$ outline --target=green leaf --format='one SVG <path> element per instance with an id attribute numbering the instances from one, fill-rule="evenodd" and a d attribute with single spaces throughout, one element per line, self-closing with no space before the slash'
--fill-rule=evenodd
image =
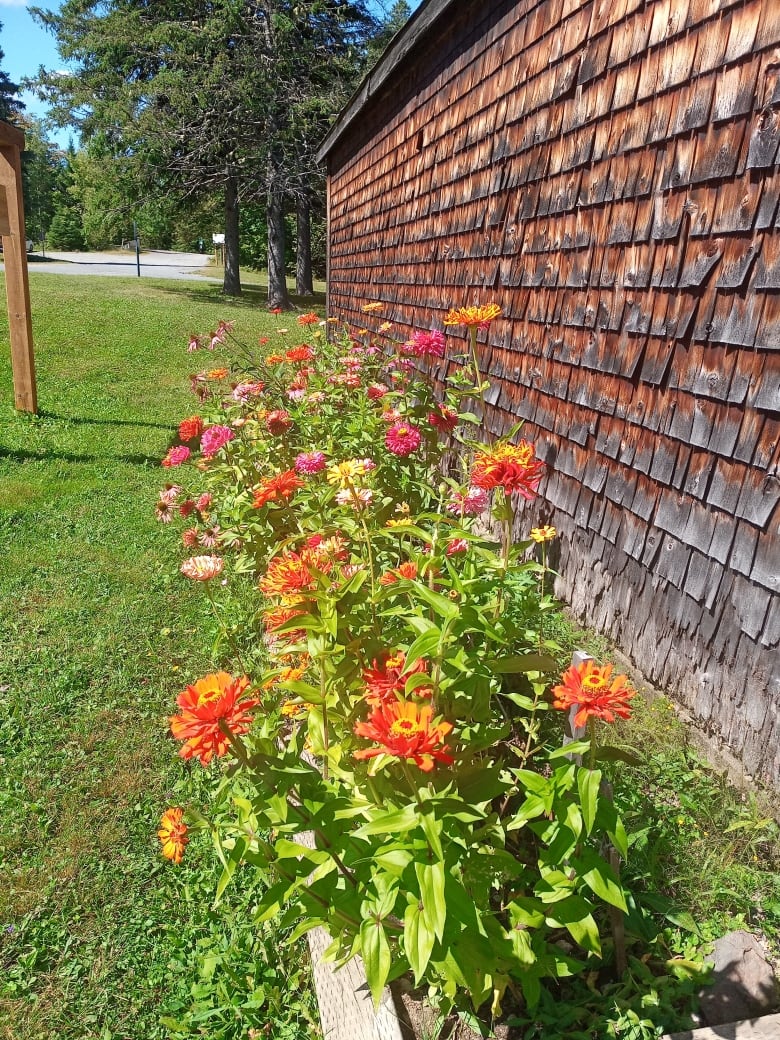
<path id="1" fill-rule="evenodd" d="M 597 924 L 591 913 L 587 913 L 584 917 L 565 922 L 561 922 L 578 945 L 589 952 L 601 957 L 601 944 Z M 557 917 L 557 910 L 563 904 L 554 904 Z"/>
<path id="2" fill-rule="evenodd" d="M 355 833 L 357 837 L 364 837 L 376 834 L 394 834 L 407 832 L 417 825 L 419 820 L 415 806 L 407 806 L 403 809 L 392 812 L 381 812 L 370 821 L 359 828 Z"/>
<path id="3" fill-rule="evenodd" d="M 435 812 L 432 807 L 431 810 L 419 814 L 420 823 L 431 850 L 438 860 L 443 860 L 443 852 L 441 844 L 442 822 L 435 814 Z"/>
<path id="4" fill-rule="evenodd" d="M 414 595 L 432 608 L 435 613 L 446 620 L 453 620 L 457 618 L 459 614 L 459 607 L 454 603 L 445 597 L 431 590 L 421 582 L 414 582 Z"/>
<path id="5" fill-rule="evenodd" d="M 608 745 L 597 748 L 596 753 L 596 761 L 621 761 L 633 766 L 640 766 L 643 762 L 642 757 L 625 749 Z"/>
<path id="6" fill-rule="evenodd" d="M 594 852 L 586 849 L 582 854 L 578 861 L 572 861 L 580 876 L 587 886 L 601 899 L 623 911 L 628 912 L 624 894 L 618 878 L 610 866 Z"/>
<path id="7" fill-rule="evenodd" d="M 360 928 L 361 952 L 366 972 L 367 981 L 372 994 L 375 1008 L 379 1007 L 384 987 L 391 968 L 391 954 L 383 926 L 380 921 L 370 918 L 363 921 Z"/>
<path id="8" fill-rule="evenodd" d="M 426 921 L 421 904 L 413 902 L 408 906 L 404 916 L 403 946 L 408 960 L 415 976 L 415 985 L 419 985 L 426 968 L 432 952 L 435 940 L 435 934 Z"/>
<path id="9" fill-rule="evenodd" d="M 509 674 L 526 673 L 532 671 L 553 672 L 558 670 L 558 665 L 554 658 L 548 655 L 531 653 L 501 658 L 491 658 L 486 661 L 487 666 L 494 672 L 501 674 Z"/>
<path id="10" fill-rule="evenodd" d="M 590 741 L 586 740 L 574 740 L 567 744 L 550 752 L 547 756 L 549 760 L 553 760 L 574 755 L 581 755 L 589 751 L 590 747 Z"/>
<path id="11" fill-rule="evenodd" d="M 441 632 L 438 628 L 434 627 L 418 637 L 412 644 L 406 653 L 404 670 L 408 671 L 420 658 L 432 656 L 437 649 L 441 636 Z"/>
<path id="12" fill-rule="evenodd" d="M 432 929 L 439 941 L 443 941 L 443 937 L 447 911 L 444 893 L 445 885 L 445 872 L 443 863 L 439 862 L 425 864 L 417 862 L 415 866 L 415 872 L 420 889 L 423 910 L 422 911 L 427 926 Z"/>
<path id="13" fill-rule="evenodd" d="M 592 770 L 585 768 L 580 768 L 577 774 L 577 781 L 584 823 L 587 835 L 591 833 L 594 824 L 598 806 L 599 792 L 602 775 L 600 770 Z"/>

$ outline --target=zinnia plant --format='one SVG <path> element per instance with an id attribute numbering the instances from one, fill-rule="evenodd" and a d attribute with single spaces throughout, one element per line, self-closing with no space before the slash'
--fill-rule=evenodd
<path id="1" fill-rule="evenodd" d="M 240 663 L 239 677 L 220 671 L 195 681 L 180 694 L 170 724 L 183 756 L 212 766 L 216 786 L 211 826 L 224 869 L 220 891 L 243 861 L 271 882 L 259 912 L 267 917 L 286 905 L 301 934 L 318 923 L 330 929 L 335 960 L 361 953 L 375 1000 L 388 980 L 408 971 L 447 1005 L 499 1008 L 507 989 L 532 1007 L 545 984 L 598 966 L 608 914 L 627 910 L 625 892 L 603 849 L 607 840 L 625 857 L 628 840 L 615 808 L 603 792 L 594 738 L 562 748 L 552 706 L 577 709 L 576 719 L 594 727 L 626 715 L 633 690 L 606 665 L 560 671 L 543 630 L 549 527 L 534 528 L 528 541 L 513 539 L 524 509 L 540 495 L 546 470 L 532 442 L 508 436 L 492 444 L 466 443 L 460 431 L 476 421 L 467 404 L 483 392 L 476 357 L 476 333 L 500 315 L 498 304 L 452 310 L 444 322 L 468 327 L 473 352 L 463 380 L 436 393 L 422 366 L 447 354 L 445 333 L 424 331 L 397 343 L 388 321 L 377 333 L 346 330 L 330 344 L 308 315 L 304 327 L 311 342 L 257 359 L 244 347 L 239 385 L 262 391 L 237 394 L 205 374 L 193 378 L 203 417 L 197 479 L 207 481 L 208 492 L 164 493 L 156 509 L 187 511 L 186 545 L 218 538 L 220 556 L 194 556 L 181 563 L 182 573 L 202 583 L 221 621 L 222 649 Z M 164 847 L 179 856 L 185 837 L 168 829 Z M 491 504 L 502 535 L 499 547 L 486 529 Z M 298 841 L 303 832 L 314 833 L 314 850 Z M 542 565 L 530 556 L 535 542 L 541 545 Z M 225 572 L 226 591 L 210 582 Z M 196 428 L 189 416 L 179 434 Z"/>

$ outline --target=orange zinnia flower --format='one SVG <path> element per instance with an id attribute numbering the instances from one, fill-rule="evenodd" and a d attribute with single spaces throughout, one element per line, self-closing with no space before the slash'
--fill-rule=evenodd
<path id="1" fill-rule="evenodd" d="M 286 551 L 270 561 L 266 574 L 259 582 L 260 589 L 268 596 L 278 596 L 283 599 L 298 598 L 303 591 L 316 589 L 316 577 L 312 573 L 304 556 L 294 552 Z"/>
<path id="2" fill-rule="evenodd" d="M 415 580 L 418 574 L 418 567 L 413 561 L 406 561 L 397 568 L 384 573 L 380 578 L 380 584 L 387 586 L 397 583 L 400 579 Z"/>
<path id="3" fill-rule="evenodd" d="M 297 318 L 297 324 L 300 326 L 307 326 L 319 323 L 320 319 L 318 315 L 312 312 L 300 315 Z"/>
<path id="4" fill-rule="evenodd" d="M 206 372 L 206 378 L 213 380 L 220 380 L 225 378 L 228 374 L 229 370 L 226 368 L 216 368 Z"/>
<path id="5" fill-rule="evenodd" d="M 162 846 L 161 851 L 164 857 L 171 860 L 177 865 L 181 863 L 185 848 L 189 841 L 187 834 L 188 829 L 183 820 L 183 810 L 179 807 L 171 807 L 164 812 L 160 821 L 160 828 L 157 833 Z"/>
<path id="6" fill-rule="evenodd" d="M 296 490 L 304 486 L 304 481 L 300 479 L 294 469 L 291 469 L 265 479 L 254 492 L 253 503 L 253 508 L 260 508 L 270 501 L 278 499 L 288 501 Z"/>
<path id="7" fill-rule="evenodd" d="M 379 705 L 371 714 L 367 721 L 356 723 L 354 729 L 355 735 L 375 741 L 379 746 L 359 750 L 354 753 L 355 758 L 361 760 L 385 754 L 401 759 L 412 760 L 423 772 L 431 772 L 435 761 L 450 765 L 454 761 L 444 741 L 453 728 L 451 723 L 443 721 L 431 726 L 432 708 L 428 705 L 421 706 L 413 702 L 395 701 Z"/>
<path id="8" fill-rule="evenodd" d="M 399 651 L 395 654 L 387 657 L 383 662 L 373 661 L 371 668 L 364 669 L 362 675 L 365 686 L 364 700 L 373 707 L 404 698 L 407 680 L 413 675 L 427 673 L 427 661 L 420 659 L 409 669 L 405 668 L 405 651 Z M 418 698 L 429 698 L 432 694 L 432 688 L 427 686 L 414 688 L 414 696 Z"/>
<path id="9" fill-rule="evenodd" d="M 539 484 L 545 472 L 545 464 L 535 457 L 534 445 L 522 439 L 518 445 L 500 443 L 490 448 L 476 452 L 470 480 L 471 485 L 487 490 L 501 486 L 507 494 L 516 492 L 529 501 L 535 497 Z"/>
<path id="10" fill-rule="evenodd" d="M 361 308 L 362 312 L 366 313 L 370 313 L 382 310 L 384 306 L 384 303 L 377 301 L 373 301 L 363 305 Z"/>
<path id="11" fill-rule="evenodd" d="M 203 431 L 204 426 L 203 419 L 199 416 L 195 415 L 184 419 L 180 423 L 178 429 L 179 438 L 183 441 L 189 441 L 199 436 Z"/>
<path id="12" fill-rule="evenodd" d="M 177 739 L 186 741 L 178 754 L 185 759 L 196 757 L 206 766 L 214 756 L 223 757 L 229 749 L 229 736 L 219 727 L 222 721 L 233 736 L 243 734 L 249 729 L 252 721 L 250 712 L 260 703 L 258 699 L 244 696 L 250 681 L 245 677 L 234 677 L 225 672 L 221 671 L 206 676 L 186 688 L 178 697 L 176 702 L 182 714 L 170 717 L 171 734 Z"/>
<path id="13" fill-rule="evenodd" d="M 624 719 L 630 716 L 629 700 L 637 694 L 627 683 L 627 678 L 624 674 L 612 678 L 613 665 L 600 665 L 591 659 L 570 668 L 562 675 L 562 683 L 553 688 L 554 706 L 565 711 L 576 705 L 578 709 L 573 721 L 575 727 L 583 727 L 589 718 L 599 718 L 612 723 L 617 715 Z"/>
<path id="14" fill-rule="evenodd" d="M 451 308 L 443 320 L 444 325 L 463 325 L 469 327 L 479 326 L 484 327 L 488 325 L 490 321 L 501 315 L 501 309 L 499 305 L 492 303 L 487 305 L 457 308 Z"/>

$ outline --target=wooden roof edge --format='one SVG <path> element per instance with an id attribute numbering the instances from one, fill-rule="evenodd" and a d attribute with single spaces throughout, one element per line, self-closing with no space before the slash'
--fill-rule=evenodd
<path id="1" fill-rule="evenodd" d="M 363 80 L 340 114 L 319 147 L 316 156 L 317 162 L 322 162 L 358 116 L 368 102 L 381 88 L 435 22 L 457 0 L 426 0 L 411 17 L 404 27 L 395 35 L 380 58 Z"/>
<path id="2" fill-rule="evenodd" d="M 10 123 L 0 120 L 0 145 L 7 146 L 9 145 L 18 147 L 21 151 L 24 147 L 24 134 L 22 130 Z"/>

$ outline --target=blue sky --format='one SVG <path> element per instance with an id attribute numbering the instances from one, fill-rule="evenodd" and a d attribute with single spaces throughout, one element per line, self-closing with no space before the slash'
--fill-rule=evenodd
<path id="1" fill-rule="evenodd" d="M 54 37 L 34 22 L 26 7 L 28 0 L 0 0 L 0 46 L 4 52 L 2 68 L 16 84 L 25 77 L 35 76 L 40 66 L 50 70 L 64 67 L 56 48 Z M 37 117 L 45 116 L 45 106 L 29 92 L 25 92 L 22 96 L 27 112 Z M 71 134 L 67 130 L 49 131 L 49 136 L 63 148 L 67 147 Z M 36 6 L 55 11 L 60 5 L 59 0 L 36 0 Z M 368 5 L 380 11 L 392 7 L 392 0 L 374 0 Z M 422 0 L 408 0 L 410 8 L 415 11 Z"/>
<path id="2" fill-rule="evenodd" d="M 23 77 L 35 75 L 41 65 L 51 70 L 63 67 L 53 37 L 34 22 L 26 7 L 26 0 L 0 0 L 0 21 L 2 25 L 0 32 L 0 46 L 4 52 L 2 67 L 12 81 L 18 83 Z M 28 91 L 21 96 L 28 113 L 38 117 L 45 116 L 45 107 Z M 62 147 L 66 147 L 71 135 L 66 130 L 49 133 Z M 52 10 L 59 8 L 59 3 L 52 0 L 37 0 L 37 6 Z"/>

